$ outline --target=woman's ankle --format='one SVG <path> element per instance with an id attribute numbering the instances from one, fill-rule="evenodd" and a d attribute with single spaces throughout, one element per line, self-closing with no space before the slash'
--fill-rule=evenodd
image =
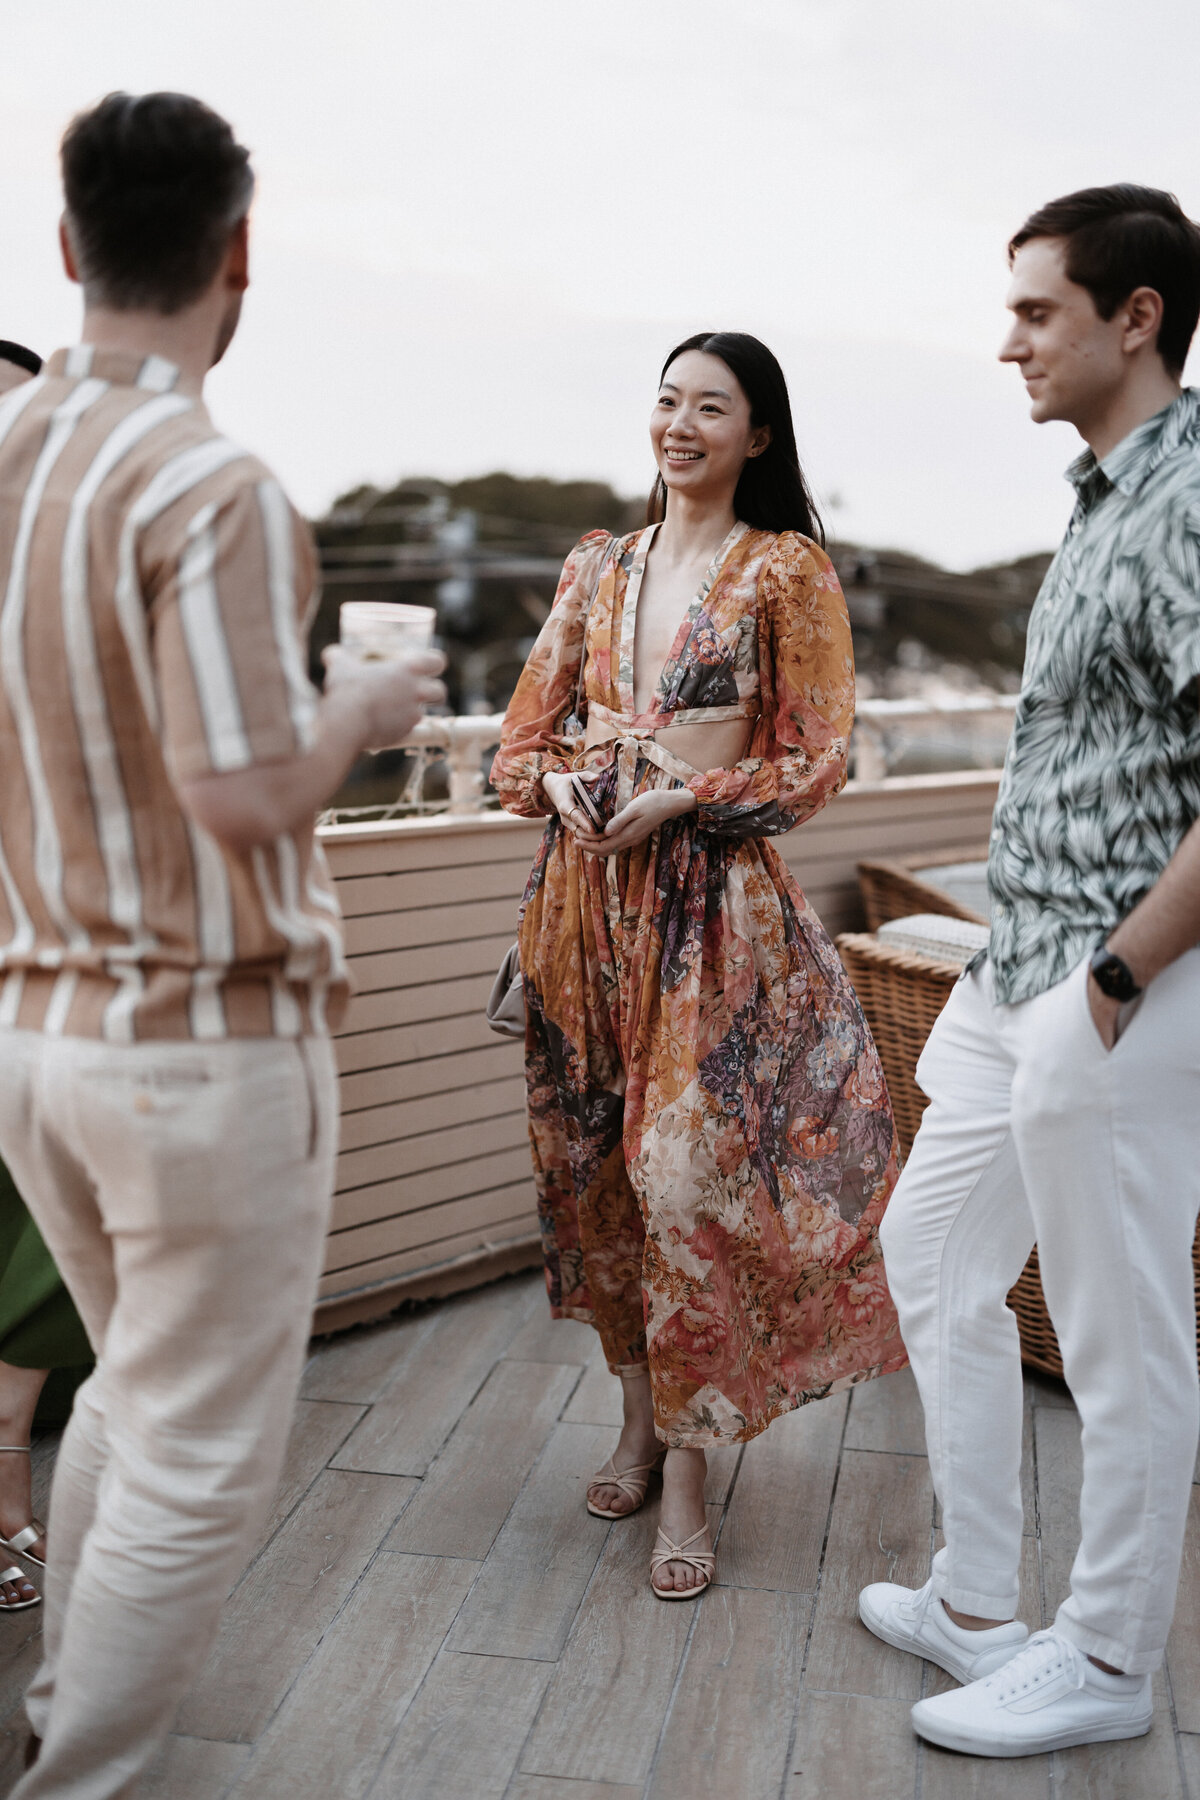
<path id="1" fill-rule="evenodd" d="M 664 1482 L 683 1491 L 693 1490 L 702 1494 L 706 1483 L 707 1473 L 707 1457 L 704 1451 L 674 1447 L 667 1450 L 664 1466 Z"/>

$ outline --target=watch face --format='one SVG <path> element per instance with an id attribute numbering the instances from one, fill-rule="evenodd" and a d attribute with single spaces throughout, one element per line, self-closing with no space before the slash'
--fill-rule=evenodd
<path id="1" fill-rule="evenodd" d="M 1131 971 L 1121 958 L 1114 953 L 1106 951 L 1098 951 L 1091 961 L 1090 967 L 1097 984 L 1105 995 L 1120 1002 L 1126 1002 L 1136 997 L 1141 991 L 1134 979 Z"/>

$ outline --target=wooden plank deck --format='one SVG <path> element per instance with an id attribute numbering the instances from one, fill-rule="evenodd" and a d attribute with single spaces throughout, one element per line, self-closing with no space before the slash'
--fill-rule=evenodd
<path id="1" fill-rule="evenodd" d="M 308 1365 L 279 1499 L 255 1556 L 226 1606 L 219 1641 L 143 1794 L 148 1800 L 707 1800 L 1200 1800 L 1200 1487 L 1195 1488 L 1178 1615 L 1149 1738 L 1016 1762 L 974 1761 L 920 1746 L 907 1722 L 911 1702 L 948 1684 L 942 1673 L 881 1645 L 856 1622 L 857 1588 L 871 1579 L 924 1580 L 936 1535 L 919 1408 L 907 1371 L 788 1416 L 748 1447 L 710 1457 L 709 1514 L 719 1529 L 717 1585 L 696 1605 L 660 1605 L 646 1587 L 656 1505 L 622 1524 L 587 1516 L 583 1488 L 612 1445 L 621 1399 L 586 1326 L 547 1319 L 539 1276 L 523 1274 L 319 1344 Z M 1023 1617 L 1035 1626 L 1052 1618 L 1071 1566 L 1079 1480 L 1079 1424 L 1065 1389 L 1036 1379 L 1027 1382 L 1027 1509 Z M 0 1635 L 0 1793 L 11 1791 L 23 1736 L 19 1700 L 38 1658 L 37 1612 L 6 1621 Z M 35 1460 L 38 1502 L 43 1504 L 54 1440 L 42 1441 Z"/>

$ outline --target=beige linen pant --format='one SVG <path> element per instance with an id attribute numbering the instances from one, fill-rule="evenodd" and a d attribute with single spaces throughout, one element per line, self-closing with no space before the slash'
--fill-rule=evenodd
<path id="1" fill-rule="evenodd" d="M 0 1034 L 0 1148 L 57 1261 L 98 1354 L 96 1371 L 80 1391 L 59 1454 L 50 1504 L 44 1662 L 27 1695 L 28 1717 L 43 1742 L 40 1760 L 14 1789 L 14 1800 L 118 1800 L 134 1794 L 213 1640 L 219 1613 L 270 1504 L 282 1464 L 327 1227 L 336 1131 L 336 1078 L 331 1048 L 325 1039 L 139 1044 L 126 1047 L 4 1030 Z"/>

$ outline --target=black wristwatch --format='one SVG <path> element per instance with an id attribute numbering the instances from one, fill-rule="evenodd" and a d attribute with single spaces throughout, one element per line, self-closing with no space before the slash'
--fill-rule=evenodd
<path id="1" fill-rule="evenodd" d="M 1090 960 L 1090 971 L 1098 986 L 1105 995 L 1121 1003 L 1126 1003 L 1138 997 L 1143 991 L 1126 962 L 1102 943 L 1094 951 Z"/>

